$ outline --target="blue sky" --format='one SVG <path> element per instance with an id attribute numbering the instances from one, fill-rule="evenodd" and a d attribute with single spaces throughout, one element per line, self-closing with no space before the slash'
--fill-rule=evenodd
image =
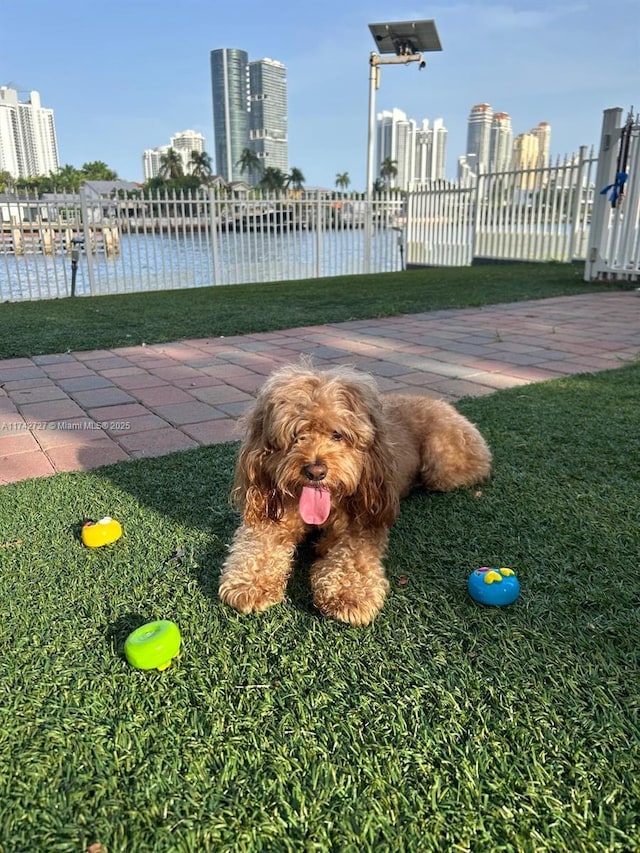
<path id="1" fill-rule="evenodd" d="M 324 0 L 320 3 L 267 0 L 171 0 L 111 0 L 104 2 L 33 0 L 27 3 L 8 0 L 3 6 L 0 84 L 12 82 L 41 93 L 43 105 L 54 109 L 61 163 L 79 167 L 84 161 L 103 160 L 125 179 L 142 180 L 141 156 L 144 149 L 166 144 L 173 133 L 192 128 L 204 134 L 208 153 L 214 155 L 209 50 L 233 46 L 247 50 L 251 59 L 269 57 L 285 63 L 288 72 L 289 164 L 303 170 L 308 185 L 333 187 L 337 172 L 349 171 L 353 189 L 365 188 L 369 52 L 374 48 L 368 22 L 435 19 L 444 51 L 430 54 L 424 72 L 414 65 L 383 67 L 376 111 L 398 107 L 417 120 L 442 117 L 449 131 L 447 176 L 455 177 L 457 157 L 465 151 L 467 118 L 472 104 L 486 102 L 511 115 L 515 134 L 527 131 L 544 119 L 552 124 L 552 155 L 562 155 L 599 142 L 602 112 L 606 107 L 640 108 L 640 0 L 483 0 L 440 0 L 434 4 L 372 0 Z"/>

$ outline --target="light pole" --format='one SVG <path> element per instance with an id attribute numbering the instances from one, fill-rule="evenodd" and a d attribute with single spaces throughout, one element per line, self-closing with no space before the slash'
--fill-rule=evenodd
<path id="1" fill-rule="evenodd" d="M 442 48 L 434 20 L 396 22 L 368 24 L 379 53 L 374 51 L 370 53 L 368 134 L 366 199 L 371 202 L 373 188 L 375 127 L 375 94 L 380 82 L 380 66 L 388 64 L 406 64 L 417 61 L 419 69 L 423 69 L 426 63 L 422 56 L 424 52 L 441 51 Z"/>

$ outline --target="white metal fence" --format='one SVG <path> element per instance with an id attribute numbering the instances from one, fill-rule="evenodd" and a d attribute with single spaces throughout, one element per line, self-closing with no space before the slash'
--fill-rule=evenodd
<path id="1" fill-rule="evenodd" d="M 622 121 L 622 109 L 616 108 L 604 111 L 596 184 L 598 191 L 595 197 L 588 255 L 585 267 L 585 280 L 611 277 L 636 279 L 640 274 L 640 116 L 629 113 L 625 122 Z"/>
<path id="2" fill-rule="evenodd" d="M 307 192 L 259 198 L 252 193 L 228 195 L 213 190 L 195 195 L 168 195 L 91 198 L 83 190 L 77 195 L 56 195 L 44 200 L 0 197 L 0 300 L 14 301 L 91 294 L 106 294 L 371 273 L 401 269 L 405 265 L 469 265 L 473 259 L 560 261 L 587 260 L 590 276 L 623 270 L 638 272 L 640 192 L 640 148 L 636 135 L 632 141 L 630 174 L 624 208 L 612 214 L 597 191 L 611 178 L 613 155 L 606 149 L 600 162 L 585 148 L 565 162 L 541 168 L 480 175 L 473 184 L 435 182 L 405 194 L 387 193 L 368 201 L 357 195 Z M 609 135 L 610 149 L 616 148 L 615 115 Z"/>
<path id="3" fill-rule="evenodd" d="M 437 182 L 407 194 L 407 261 L 411 264 L 434 265 L 468 265 L 474 258 L 534 261 L 551 260 L 568 262 L 585 257 L 593 192 L 593 172 L 596 159 L 582 147 L 577 156 L 548 167 L 479 175 L 478 180 L 467 186 Z"/>
<path id="4" fill-rule="evenodd" d="M 177 194 L 90 200 L 82 190 L 79 195 L 56 195 L 44 201 L 32 199 L 0 201 L 0 300 L 19 300 L 89 294 L 103 294 L 309 278 L 398 270 L 403 264 L 404 199 L 398 193 L 382 194 L 369 203 L 354 194 L 332 198 L 326 193 L 264 197 L 220 195 L 213 191 L 192 196 Z"/>

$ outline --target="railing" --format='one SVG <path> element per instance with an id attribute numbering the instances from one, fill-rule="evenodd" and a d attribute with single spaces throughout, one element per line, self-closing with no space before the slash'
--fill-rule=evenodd
<path id="1" fill-rule="evenodd" d="M 473 259 L 544 261 L 552 260 L 568 262 L 585 257 L 593 192 L 593 171 L 596 159 L 582 147 L 577 156 L 552 166 L 480 175 L 473 183 L 462 184 L 435 182 L 418 189 L 408 195 L 407 263 L 433 266 L 470 264 Z"/>
<path id="2" fill-rule="evenodd" d="M 404 199 L 397 193 L 381 194 L 369 204 L 360 196 L 317 193 L 265 196 L 219 194 L 212 190 L 208 193 L 132 196 L 124 198 L 90 200 L 82 190 L 78 196 L 56 196 L 46 201 L 27 199 L 0 203 L 0 300 L 18 300 L 68 296 L 72 293 L 71 258 L 78 239 L 82 238 L 85 250 L 77 263 L 75 292 L 79 295 L 117 293 L 295 279 L 399 270 L 403 265 L 401 236 L 405 230 Z M 46 246 L 40 236 L 45 233 L 55 235 Z"/>
<path id="3" fill-rule="evenodd" d="M 596 184 L 597 193 L 594 200 L 592 225 L 584 277 L 587 281 L 601 278 L 619 278 L 636 280 L 640 274 L 640 116 L 629 113 L 625 122 L 622 122 L 622 109 L 616 108 L 604 111 Z"/>

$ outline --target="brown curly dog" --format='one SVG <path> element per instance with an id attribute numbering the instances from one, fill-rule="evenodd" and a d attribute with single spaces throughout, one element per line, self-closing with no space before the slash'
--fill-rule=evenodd
<path id="1" fill-rule="evenodd" d="M 344 367 L 320 372 L 306 365 L 287 366 L 271 375 L 258 393 L 256 404 L 245 420 L 245 436 L 239 452 L 232 498 L 244 516 L 220 575 L 219 594 L 222 601 L 244 614 L 265 609 L 283 600 L 297 547 L 313 529 L 320 532 L 310 579 L 314 604 L 324 615 L 355 625 L 368 625 L 382 607 L 389 587 L 382 563 L 390 528 L 399 513 L 399 500 L 418 484 L 432 491 L 446 491 L 478 482 L 490 474 L 491 452 L 477 429 L 448 403 L 427 397 L 396 394 L 380 395 L 372 378 Z"/>

